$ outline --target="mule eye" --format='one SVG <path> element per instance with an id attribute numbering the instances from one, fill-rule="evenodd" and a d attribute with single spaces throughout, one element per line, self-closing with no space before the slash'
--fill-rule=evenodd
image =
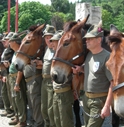
<path id="1" fill-rule="evenodd" d="M 30 44 L 30 42 L 28 41 L 26 42 L 24 43 L 26 44 Z"/>
<path id="2" fill-rule="evenodd" d="M 67 46 L 71 43 L 67 42 L 66 42 L 62 45 L 65 46 Z"/>

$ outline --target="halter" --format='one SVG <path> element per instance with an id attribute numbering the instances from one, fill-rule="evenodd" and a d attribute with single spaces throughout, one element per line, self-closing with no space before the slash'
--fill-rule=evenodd
<path id="1" fill-rule="evenodd" d="M 21 51 L 19 51 L 15 52 L 21 54 L 25 56 L 31 60 L 37 59 L 36 58 L 37 54 L 41 51 L 42 48 L 43 50 L 44 44 L 43 38 L 42 40 L 43 42 L 38 49 L 36 53 L 32 56 L 28 55 L 25 53 Z M 44 53 L 43 51 L 41 57 L 42 58 L 44 54 Z"/>
<path id="2" fill-rule="evenodd" d="M 115 91 L 118 89 L 121 89 L 119 88 L 124 87 L 124 82 L 117 85 L 118 86 L 113 87 L 112 91 L 114 92 Z"/>
<path id="3" fill-rule="evenodd" d="M 58 57 L 53 57 L 52 61 L 53 60 L 59 61 L 68 65 L 75 68 L 75 66 L 72 62 L 83 55 L 86 56 L 86 44 L 83 44 L 83 47 L 84 51 L 77 55 L 73 57 L 69 60 L 65 60 Z"/>

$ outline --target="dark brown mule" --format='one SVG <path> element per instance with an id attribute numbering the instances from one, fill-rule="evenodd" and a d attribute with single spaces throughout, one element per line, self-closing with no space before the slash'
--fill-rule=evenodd
<path id="1" fill-rule="evenodd" d="M 108 38 L 108 42 L 110 46 L 112 51 L 109 59 L 106 64 L 111 73 L 113 77 L 113 89 L 114 105 L 114 109 L 115 111 L 119 116 L 124 118 L 124 104 L 123 106 L 124 98 L 124 35 L 119 32 L 117 28 L 113 25 L 111 25 L 110 32 L 110 36 Z"/>
<path id="2" fill-rule="evenodd" d="M 16 59 L 14 63 L 17 69 L 19 70 L 23 70 L 24 66 L 30 63 L 31 61 L 32 60 L 38 58 L 36 57 L 41 57 L 39 58 L 43 57 L 45 49 L 46 44 L 45 44 L 43 36 L 42 38 L 43 34 L 43 30 L 45 26 L 45 24 L 44 24 L 40 26 L 34 26 L 30 27 L 29 31 L 30 29 L 30 31 L 23 39 L 19 49 L 17 52 Z"/>

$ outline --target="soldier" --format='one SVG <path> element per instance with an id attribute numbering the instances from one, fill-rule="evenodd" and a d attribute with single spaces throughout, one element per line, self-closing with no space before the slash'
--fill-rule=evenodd
<path id="1" fill-rule="evenodd" d="M 69 82 L 65 84 L 58 84 L 54 82 L 53 83 L 54 94 L 53 99 L 53 104 L 54 118 L 56 127 L 74 127 L 73 117 L 73 113 L 72 106 L 74 101 L 73 94 L 71 87 L 72 84 Z M 58 43 L 58 42 L 61 37 L 63 33 L 62 31 L 58 31 L 50 40 L 53 50 L 56 50 Z"/>
<path id="2" fill-rule="evenodd" d="M 27 89 L 27 95 L 29 108 L 30 112 L 30 117 L 32 117 L 28 119 L 30 120 L 29 122 L 29 126 L 34 127 L 44 127 L 44 123 L 41 112 L 41 88 L 42 84 L 41 86 L 42 78 L 42 64 L 41 66 L 37 64 L 37 66 L 35 62 L 39 61 L 36 59 L 37 60 L 33 60 L 32 59 L 31 64 L 27 64 L 24 69 L 24 71 L 23 71 L 26 83 Z M 31 29 L 30 27 L 29 30 Z"/>
<path id="3" fill-rule="evenodd" d="M 46 51 L 43 59 L 43 63 L 42 74 L 43 78 L 42 82 L 41 95 L 41 110 L 43 118 L 45 123 L 45 127 L 55 127 L 54 119 L 53 110 L 53 89 L 52 80 L 50 75 L 50 71 L 52 59 L 54 54 L 54 50 L 53 52 L 50 41 L 51 37 L 54 35 L 55 31 L 55 30 L 54 26 L 48 25 L 46 25 L 46 29 L 44 31 L 44 38 L 47 45 Z"/>
<path id="4" fill-rule="evenodd" d="M 15 57 L 16 53 L 15 52 L 12 59 L 12 63 L 10 65 L 9 69 L 9 73 L 10 77 L 9 80 L 11 87 L 11 94 L 13 101 L 12 101 L 14 106 L 15 107 L 13 107 L 16 114 L 16 118 L 12 121 L 8 123 L 11 125 L 17 125 L 14 127 L 25 127 L 27 125 L 26 122 L 26 107 L 27 109 L 26 100 L 26 89 L 25 80 L 23 74 L 23 72 L 17 71 L 14 64 L 13 64 Z M 10 47 L 16 52 L 18 50 L 21 43 L 21 39 L 22 38 L 18 37 L 17 33 L 14 33 L 12 37 L 9 40 Z M 19 87 L 19 90 L 15 90 L 17 89 L 13 87 Z"/>
<path id="5" fill-rule="evenodd" d="M 106 64 L 106 62 L 109 58 L 110 53 L 101 47 L 101 44 L 103 35 L 103 31 L 96 25 L 92 25 L 89 29 L 87 33 L 84 37 L 85 39 L 86 37 L 86 45 L 88 50 L 89 48 L 89 52 L 86 58 L 84 66 L 74 66 L 77 68 L 73 68 L 73 72 L 74 74 L 78 74 L 80 72 L 84 72 L 85 75 L 84 80 L 84 90 L 85 92 L 82 98 L 84 110 L 87 113 L 84 113 L 84 118 L 85 126 L 88 127 L 101 127 L 104 121 L 105 117 L 109 116 L 110 114 L 110 106 L 112 102 L 112 76 L 110 72 L 107 68 L 105 64 Z M 95 118 L 96 115 L 98 115 L 99 116 Z"/>
<path id="6" fill-rule="evenodd" d="M 2 61 L 5 66 L 7 70 L 3 72 L 2 83 L 3 81 L 2 90 L 2 94 L 4 105 L 5 110 L 6 111 L 2 112 L 1 116 L 5 116 L 10 117 L 14 116 L 14 113 L 12 109 L 12 102 L 11 104 L 12 100 L 12 99 L 10 95 L 11 95 L 10 92 L 10 85 L 8 81 L 9 78 L 8 73 L 8 69 L 10 62 L 9 60 L 12 58 L 10 57 L 9 59 L 3 60 Z M 13 36 L 14 33 L 12 32 L 10 32 L 7 36 L 3 37 L 3 39 L 1 41 L 4 47 L 7 48 L 9 47 L 9 41 L 8 43 L 9 38 Z M 7 50 L 6 48 L 5 50 Z"/>

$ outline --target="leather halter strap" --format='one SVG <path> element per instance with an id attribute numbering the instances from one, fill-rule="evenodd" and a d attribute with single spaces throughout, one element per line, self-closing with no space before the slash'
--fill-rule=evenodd
<path id="1" fill-rule="evenodd" d="M 116 90 L 122 88 L 120 87 L 124 87 L 124 82 L 122 83 L 121 83 L 114 87 L 113 86 L 113 90 L 112 88 L 113 92 L 116 91 Z"/>
<path id="2" fill-rule="evenodd" d="M 85 52 L 83 52 L 75 56 L 69 60 L 67 61 L 62 59 L 58 57 L 53 57 L 52 61 L 53 60 L 54 60 L 62 62 L 70 66 L 75 68 L 75 65 L 71 63 L 73 61 L 80 57 L 80 56 L 85 55 Z"/>
<path id="3" fill-rule="evenodd" d="M 43 49 L 44 45 L 44 40 L 43 42 L 38 49 L 36 53 L 32 56 L 26 54 L 26 53 L 19 51 L 15 52 L 18 53 L 19 53 L 25 56 L 31 60 L 34 60 L 39 52 L 40 52 L 41 48 Z M 42 54 L 41 56 L 43 56 L 43 51 Z"/>

